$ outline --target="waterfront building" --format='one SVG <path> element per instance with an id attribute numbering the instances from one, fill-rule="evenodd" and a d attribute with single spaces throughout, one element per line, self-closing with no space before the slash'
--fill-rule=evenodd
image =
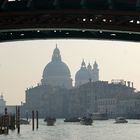
<path id="1" fill-rule="evenodd" d="M 63 104 L 64 106 L 63 101 L 64 103 L 65 94 L 67 94 L 67 89 L 65 88 L 57 87 L 53 87 L 49 85 L 39 85 L 37 86 L 26 90 L 26 102 L 22 107 L 24 111 L 23 113 L 24 115 L 28 113 L 29 116 L 31 116 L 32 109 L 33 110 L 38 110 L 39 112 L 40 117 L 47 117 L 45 116 L 54 117 L 62 117 L 63 113 Z"/>
<path id="2" fill-rule="evenodd" d="M 99 98 L 98 101 L 98 112 L 100 112 L 102 114 L 106 114 L 110 117 L 114 117 L 118 116 L 118 110 L 119 112 L 118 108 L 117 103 L 118 105 L 118 99 L 114 97 L 106 97 L 104 98 Z"/>
<path id="3" fill-rule="evenodd" d="M 140 96 L 139 92 L 136 92 L 132 82 L 132 87 L 129 80 L 127 83 L 129 84 L 127 86 L 125 81 L 119 80 L 112 80 L 111 84 L 105 81 L 91 82 L 90 82 L 79 87 L 79 96 L 83 96 L 84 100 L 79 103 L 83 105 L 83 109 L 85 107 L 83 114 L 87 110 L 91 113 L 97 112 L 102 113 L 106 113 L 109 117 L 113 118 L 117 116 L 123 116 L 131 118 L 140 118 Z"/>
<path id="4" fill-rule="evenodd" d="M 120 99 L 118 102 L 118 114 L 120 114 L 120 117 L 122 113 L 123 115 L 124 116 L 130 119 L 140 119 L 140 95 L 138 94 L 136 94 L 127 98 Z"/>

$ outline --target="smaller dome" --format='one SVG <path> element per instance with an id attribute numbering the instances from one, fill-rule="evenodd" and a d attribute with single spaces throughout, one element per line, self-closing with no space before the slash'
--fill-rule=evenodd
<path id="1" fill-rule="evenodd" d="M 78 70 L 75 76 L 75 81 L 80 80 L 89 80 L 90 76 L 91 78 L 89 70 L 86 68 L 86 63 L 85 65 L 84 59 L 81 64 L 81 67 L 79 71 Z"/>
<path id="2" fill-rule="evenodd" d="M 90 79 L 90 75 L 89 71 L 85 70 L 79 70 L 76 74 L 75 79 L 78 80 L 89 80 Z"/>

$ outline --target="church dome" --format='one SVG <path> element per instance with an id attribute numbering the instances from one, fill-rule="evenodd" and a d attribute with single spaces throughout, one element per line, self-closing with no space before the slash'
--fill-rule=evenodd
<path id="1" fill-rule="evenodd" d="M 90 74 L 88 70 L 86 69 L 81 69 L 78 71 L 77 72 L 75 76 L 75 79 L 78 80 L 89 80 L 90 78 Z"/>
<path id="2" fill-rule="evenodd" d="M 50 61 L 52 62 L 48 63 L 43 72 L 43 78 L 46 78 L 48 76 L 68 76 L 69 78 L 70 74 L 70 71 L 68 67 L 64 62 L 60 61 Z"/>
<path id="3" fill-rule="evenodd" d="M 61 59 L 61 57 L 59 49 L 56 47 L 53 52 L 52 58 L 51 62 L 47 64 L 43 72 L 43 75 L 42 84 L 49 85 L 47 84 L 54 86 L 61 86 L 69 88 L 72 86 L 72 81 L 70 71 L 67 65 L 67 64 L 64 63 Z"/>

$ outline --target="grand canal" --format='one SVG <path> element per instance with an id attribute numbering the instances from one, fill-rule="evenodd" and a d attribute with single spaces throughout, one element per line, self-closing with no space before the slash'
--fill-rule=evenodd
<path id="1" fill-rule="evenodd" d="M 57 119 L 55 126 L 47 126 L 45 122 L 41 119 L 39 121 L 39 129 L 37 130 L 32 131 L 32 125 L 21 125 L 21 130 L 20 134 L 17 134 L 17 131 L 9 131 L 9 135 L 0 135 L 0 140 L 139 140 L 140 138 L 140 120 L 128 120 L 128 123 L 126 124 L 114 124 L 114 120 L 100 121 L 95 121 L 94 120 L 93 125 L 89 126 L 82 125 L 79 123 L 65 123 L 64 124 L 63 119 Z"/>

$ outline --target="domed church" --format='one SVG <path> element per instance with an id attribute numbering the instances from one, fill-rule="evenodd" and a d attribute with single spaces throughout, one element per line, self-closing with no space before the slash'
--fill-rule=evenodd
<path id="1" fill-rule="evenodd" d="M 43 117 L 47 115 L 49 116 L 62 117 L 69 116 L 69 114 L 71 114 L 72 105 L 77 107 L 77 103 L 79 103 L 80 105 L 79 98 L 80 94 L 73 94 L 69 94 L 77 88 L 72 88 L 72 80 L 70 71 L 68 66 L 62 61 L 60 51 L 57 47 L 57 44 L 56 47 L 53 52 L 51 60 L 45 67 L 43 71 L 43 74 L 41 79 L 41 83 L 36 86 L 31 88 L 27 88 L 26 93 L 26 102 L 22 107 L 22 114 L 26 114 L 26 112 L 30 112 L 33 110 L 39 110 L 40 117 Z M 83 59 L 80 70 L 76 73 L 75 78 L 76 81 L 75 86 L 78 86 L 77 87 L 81 85 L 89 82 L 89 80 L 96 81 L 100 80 L 99 79 L 98 74 L 99 73 L 98 66 L 96 62 L 94 63 L 93 67 L 89 64 L 87 67 Z M 77 100 L 76 101 L 73 105 L 73 100 Z M 79 113 L 76 111 L 75 109 L 75 113 Z"/>
<path id="2" fill-rule="evenodd" d="M 42 85 L 50 85 L 54 87 L 60 86 L 58 87 L 64 87 L 68 89 L 72 88 L 72 81 L 70 71 L 67 65 L 67 64 L 64 63 L 61 59 L 61 55 L 59 50 L 56 44 L 56 48 L 54 49 L 52 57 L 51 62 L 47 64 L 43 72 L 42 80 L 41 81 Z"/>

